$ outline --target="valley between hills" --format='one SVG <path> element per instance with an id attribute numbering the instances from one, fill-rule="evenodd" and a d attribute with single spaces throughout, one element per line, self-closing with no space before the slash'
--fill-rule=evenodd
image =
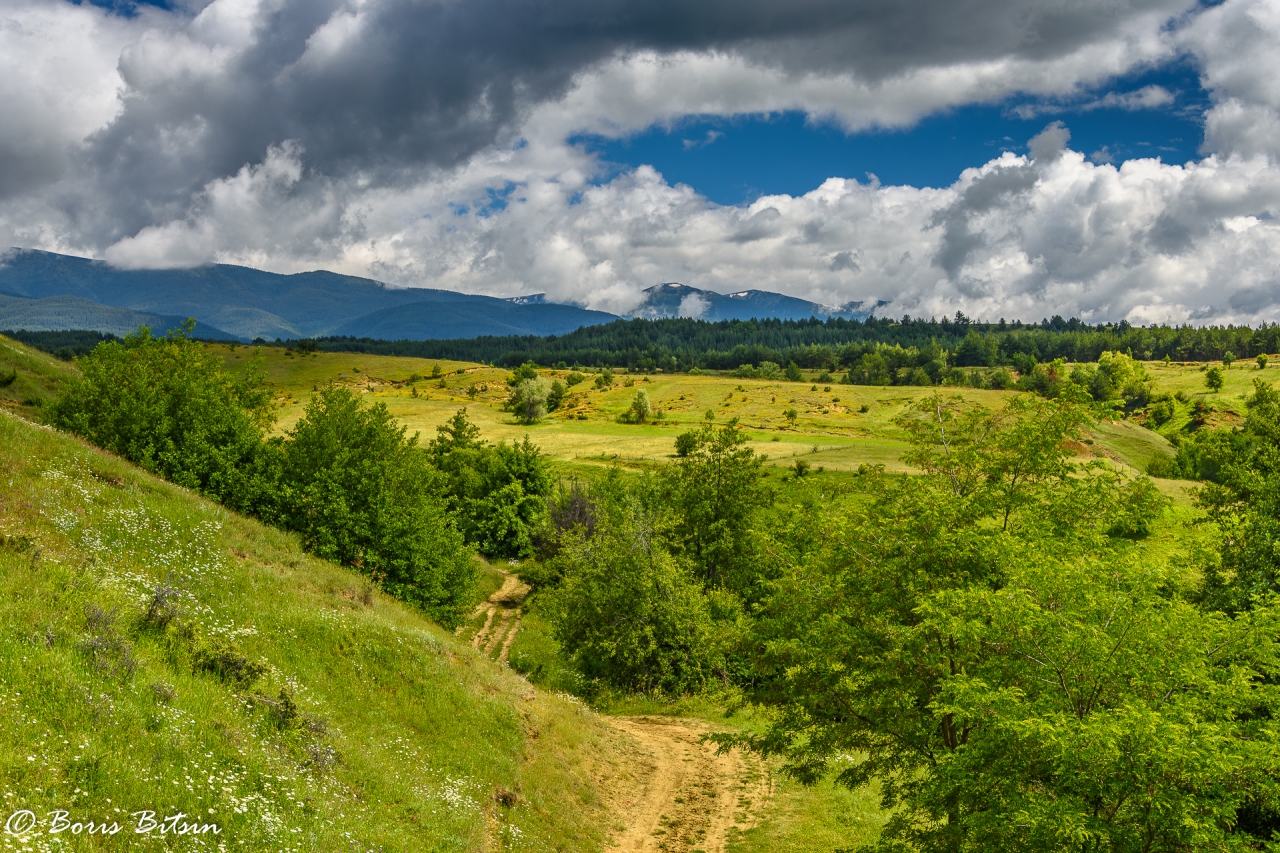
<path id="1" fill-rule="evenodd" d="M 297 537 L 250 520 L 40 423 L 43 411 L 75 374 L 75 366 L 0 338 L 0 364 L 16 377 L 0 391 L 0 549 L 2 638 L 0 642 L 0 794 L 39 814 L 69 802 L 80 815 L 117 816 L 151 803 L 218 820 L 239 849 L 670 851 L 720 853 L 839 849 L 874 841 L 887 818 L 874 785 L 849 790 L 828 778 L 808 787 L 781 773 L 779 762 L 739 750 L 718 751 L 705 735 L 762 732 L 767 718 L 724 691 L 672 698 L 607 690 L 586 693 L 517 561 L 481 561 L 473 603 L 456 629 L 445 630 L 353 571 L 304 553 Z M 281 434 L 297 423 L 313 394 L 339 386 L 379 404 L 424 441 L 464 407 L 485 441 L 534 441 L 562 480 L 614 470 L 643 476 L 673 459 L 675 435 L 704 422 L 739 422 L 771 483 L 803 476 L 837 486 L 866 464 L 912 474 L 901 458 L 911 445 L 897 417 L 933 389 L 819 383 L 816 370 L 794 381 L 648 372 L 618 373 L 612 385 L 582 380 L 541 424 L 521 425 L 503 408 L 510 371 L 472 363 L 203 343 L 232 375 L 260 357 Z M 1070 449 L 1074 457 L 1134 476 L 1172 450 L 1167 438 L 1134 420 L 1099 421 Z M 1142 547 L 1161 560 L 1209 543 L 1214 532 L 1201 523 L 1186 480 L 1155 480 L 1171 507 Z M 1146 364 L 1157 388 L 1205 396 L 1197 365 Z M 1214 399 L 1220 424 L 1239 422 L 1250 374 L 1236 369 Z M 244 661 L 252 679 L 214 678 L 200 665 L 213 648 Z M 619 422 L 639 389 L 646 390 L 656 416 L 644 425 Z M 1023 392 L 963 389 L 964 397 L 993 407 Z M 86 837 L 74 849 L 126 849 Z M 573 371 L 541 369 L 548 381 Z M 21 849 L 64 849 L 38 841 Z"/>

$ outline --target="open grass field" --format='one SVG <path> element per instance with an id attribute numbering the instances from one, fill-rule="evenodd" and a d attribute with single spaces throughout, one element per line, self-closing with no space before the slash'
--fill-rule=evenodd
<path id="1" fill-rule="evenodd" d="M 911 405 L 938 391 L 996 408 L 1014 392 L 963 388 L 879 387 L 818 383 L 816 371 L 808 371 L 805 381 L 739 379 L 721 375 L 618 374 L 612 388 L 595 388 L 595 373 L 571 388 L 564 405 L 539 424 L 524 426 L 502 408 L 507 392 L 508 370 L 458 362 L 345 353 L 295 354 L 276 347 L 261 350 L 268 379 L 278 390 L 281 407 L 278 427 L 285 430 L 300 417 L 312 392 L 331 383 L 345 384 L 384 404 L 411 431 L 420 432 L 424 441 L 434 438 L 435 428 L 464 406 L 488 441 L 518 440 L 527 435 L 555 460 L 570 465 L 645 465 L 670 459 L 678 433 L 703 423 L 709 411 L 719 424 L 736 417 L 753 439 L 751 446 L 773 466 L 788 467 L 798 458 L 833 472 L 856 470 L 861 464 L 882 464 L 892 471 L 907 471 L 899 460 L 907 445 L 894 420 Z M 1117 421 L 1100 423 L 1079 451 L 1082 458 L 1105 458 L 1132 472 L 1143 471 L 1153 456 L 1173 452 L 1167 438 L 1134 422 Z M 1254 378 L 1241 366 L 1228 372 L 1227 387 L 1219 394 L 1208 394 L 1198 365 L 1168 366 L 1155 362 L 1147 364 L 1159 387 L 1207 395 L 1234 413 Z M 639 388 L 646 389 L 658 419 L 647 425 L 622 424 L 618 420 Z M 233 370 L 253 358 L 252 348 L 210 345 Z M 543 370 L 545 378 L 564 380 L 569 371 Z M 793 424 L 785 417 L 789 408 L 798 414 Z"/>
<path id="2" fill-rule="evenodd" d="M 1191 399 L 1202 399 L 1225 412 L 1241 416 L 1245 413 L 1245 397 L 1252 393 L 1254 380 L 1261 379 L 1271 382 L 1280 382 L 1280 366 L 1274 357 L 1269 368 L 1260 371 L 1253 360 L 1238 361 L 1229 369 L 1223 370 L 1224 384 L 1219 392 L 1209 391 L 1205 384 L 1206 368 L 1213 366 L 1222 367 L 1221 362 L 1143 362 L 1158 391 L 1171 394 L 1181 392 Z"/>
<path id="3" fill-rule="evenodd" d="M 62 362 L 0 335 L 0 408 L 38 418 L 40 410 L 59 395 L 64 384 L 78 374 L 73 364 Z"/>

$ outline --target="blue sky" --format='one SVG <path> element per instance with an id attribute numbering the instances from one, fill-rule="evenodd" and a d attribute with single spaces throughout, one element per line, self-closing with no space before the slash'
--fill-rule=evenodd
<path id="1" fill-rule="evenodd" d="M 671 183 L 685 183 L 720 205 L 741 204 L 769 194 L 803 195 L 831 176 L 866 181 L 869 172 L 885 184 L 943 187 L 953 184 L 963 169 L 983 164 L 1006 150 L 1025 154 L 1027 141 L 1052 121 L 1061 121 L 1071 132 L 1070 148 L 1118 164 L 1130 158 L 1160 157 L 1164 163 L 1180 164 L 1198 158 L 1203 135 L 1202 116 L 1210 104 L 1195 69 L 1184 63 L 1128 76 L 1063 106 L 1016 98 L 997 105 L 966 106 L 926 118 L 910 129 L 848 133 L 832 123 L 810 121 L 800 112 L 736 118 L 688 117 L 669 129 L 657 124 L 635 136 L 613 140 L 585 135 L 569 140 L 599 154 L 608 165 L 599 180 L 607 180 L 622 169 L 648 164 L 656 168 Z M 1157 85 L 1175 96 L 1172 102 L 1155 109 L 1081 108 L 1108 96 L 1139 91 Z"/>

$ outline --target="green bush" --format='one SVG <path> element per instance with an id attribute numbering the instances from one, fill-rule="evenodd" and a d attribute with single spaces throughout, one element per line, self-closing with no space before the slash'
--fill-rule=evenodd
<path id="1" fill-rule="evenodd" d="M 1148 415 L 1152 423 L 1158 426 L 1167 423 L 1174 417 L 1176 410 L 1172 398 L 1165 396 L 1152 402 L 1147 409 Z"/>
<path id="2" fill-rule="evenodd" d="M 510 377 L 508 377 L 507 384 L 512 387 L 517 386 L 520 382 L 531 379 L 537 379 L 538 375 L 536 367 L 532 362 L 525 362 L 519 367 L 515 369 Z"/>
<path id="3" fill-rule="evenodd" d="M 633 510 L 568 550 L 566 556 L 571 567 L 560 587 L 549 594 L 548 608 L 557 641 L 570 653 L 583 675 L 625 690 L 679 694 L 698 690 L 715 670 L 713 627 L 710 612 L 699 583 L 663 548 L 648 521 Z"/>
<path id="4" fill-rule="evenodd" d="M 491 445 L 479 439 L 479 429 L 470 422 L 462 408 L 445 424 L 437 428 L 437 438 L 428 446 L 428 454 L 434 466 L 444 475 L 443 490 L 451 514 L 468 542 L 488 556 L 506 558 L 525 557 L 533 552 L 535 534 L 543 522 L 546 496 L 551 493 L 552 481 L 545 458 L 527 436 L 520 443 Z"/>
<path id="5" fill-rule="evenodd" d="M 246 690 L 269 671 L 262 662 L 250 660 L 230 641 L 220 638 L 210 638 L 198 642 L 191 657 L 195 671 L 211 674 L 226 683 L 240 690 Z"/>
<path id="6" fill-rule="evenodd" d="M 367 408 L 347 389 L 326 389 L 313 396 L 305 416 L 277 446 L 281 457 L 278 519 L 282 526 L 301 533 L 305 548 L 319 556 L 357 568 L 379 581 L 389 593 L 420 607 L 444 623 L 454 622 L 469 603 L 477 569 L 460 533 L 445 512 L 443 495 L 447 481 L 430 466 L 428 457 L 395 421 L 382 403 Z"/>
<path id="7" fill-rule="evenodd" d="M 1164 479 L 1177 479 L 1180 473 L 1176 462 L 1175 457 L 1161 453 L 1152 458 L 1146 467 L 1146 472 L 1149 476 Z"/>
<path id="8" fill-rule="evenodd" d="M 999 367 L 990 373 L 987 379 L 988 387 L 994 390 L 1004 390 L 1013 387 L 1015 381 L 1011 372 L 1006 367 Z"/>
<path id="9" fill-rule="evenodd" d="M 258 363 L 252 363 L 239 380 L 225 374 L 220 360 L 206 353 L 202 345 L 188 337 L 195 324 L 190 320 L 184 328 L 157 339 L 145 326 L 121 341 L 105 342 L 77 361 L 82 377 L 72 382 L 50 408 L 51 422 L 178 484 L 199 491 L 235 509 L 254 512 L 269 501 L 273 476 L 268 457 L 262 457 L 262 436 L 272 420 L 271 398 Z"/>

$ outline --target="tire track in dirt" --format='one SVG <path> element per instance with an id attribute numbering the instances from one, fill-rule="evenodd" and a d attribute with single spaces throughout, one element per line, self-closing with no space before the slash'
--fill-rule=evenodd
<path id="1" fill-rule="evenodd" d="M 523 615 L 523 610 L 518 607 L 515 612 L 514 620 L 511 629 L 502 645 L 498 659 L 499 662 L 506 663 L 508 659 L 511 647 L 513 643 L 519 628 L 520 621 Z"/>
<path id="2" fill-rule="evenodd" d="M 636 743 L 631 769 L 633 774 L 615 794 L 615 806 L 626 826 L 608 849 L 612 853 L 723 853 L 732 829 L 746 830 L 756 823 L 759 811 L 772 794 L 772 783 L 766 765 L 757 757 L 734 750 L 718 756 L 716 745 L 699 742 L 709 729 L 696 721 L 654 717 L 610 717 L 609 724 L 631 736 Z"/>
<path id="3" fill-rule="evenodd" d="M 501 587 L 475 609 L 468 620 L 472 624 L 483 615 L 485 619 L 470 638 L 470 645 L 486 656 L 502 662 L 506 661 L 518 630 L 522 612 L 522 605 L 530 590 L 529 586 L 522 583 L 517 576 L 503 570 L 504 579 Z M 461 637 L 470 625 L 465 623 L 455 631 L 455 636 Z"/>
<path id="4" fill-rule="evenodd" d="M 503 608 L 500 617 L 497 621 L 497 625 L 491 630 L 487 641 L 484 646 L 484 654 L 488 657 L 493 657 L 509 626 L 513 612 L 511 609 Z"/>

